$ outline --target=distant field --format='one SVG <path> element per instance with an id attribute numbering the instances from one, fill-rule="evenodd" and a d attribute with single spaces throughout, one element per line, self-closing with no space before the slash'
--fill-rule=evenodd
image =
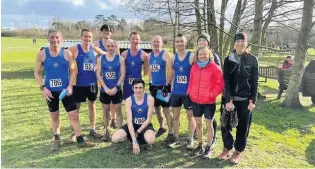
<path id="1" fill-rule="evenodd" d="M 46 103 L 39 88 L 34 79 L 33 73 L 36 54 L 40 46 L 47 43 L 45 39 L 37 40 L 37 44 L 33 45 L 31 39 L 15 38 L 2 38 L 1 77 L 1 123 L 1 168 L 18 168 L 22 167 L 33 168 L 119 168 L 187 168 L 229 168 L 233 167 L 242 168 L 315 168 L 315 107 L 311 105 L 310 98 L 301 97 L 301 102 L 305 106 L 305 110 L 296 111 L 279 107 L 281 100 L 275 100 L 278 84 L 276 80 L 268 80 L 268 83 L 259 85 L 267 96 L 267 100 L 257 100 L 257 108 L 253 113 L 253 121 L 250 131 L 247 148 L 243 154 L 241 163 L 235 166 L 228 161 L 221 161 L 216 158 L 223 148 L 220 127 L 217 134 L 218 142 L 211 159 L 203 159 L 193 156 L 182 146 L 176 149 L 166 148 L 163 144 L 166 134 L 159 138 L 151 151 L 141 151 L 141 156 L 136 156 L 127 148 L 125 143 L 117 144 L 96 142 L 97 147 L 86 149 L 79 149 L 73 144 L 63 144 L 60 153 L 53 153 L 49 151 L 51 138 L 50 121 Z M 61 137 L 63 141 L 67 140 L 71 133 L 66 113 L 60 104 L 61 118 Z M 87 109 L 87 104 L 81 105 L 80 119 L 84 134 L 88 134 L 89 124 Z M 180 138 L 184 141 L 187 131 L 187 123 L 185 111 L 181 111 Z M 103 134 L 101 106 L 97 100 L 97 130 Z M 220 126 L 219 113 L 219 103 L 218 101 L 216 116 Z M 158 128 L 156 116 L 153 116 L 153 125 Z"/>

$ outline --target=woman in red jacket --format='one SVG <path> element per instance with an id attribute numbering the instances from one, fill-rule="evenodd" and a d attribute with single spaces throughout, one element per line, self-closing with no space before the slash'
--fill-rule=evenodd
<path id="1" fill-rule="evenodd" d="M 193 103 L 193 112 L 196 122 L 196 127 L 198 138 L 199 145 L 194 151 L 195 154 L 199 155 L 203 154 L 203 157 L 208 158 L 211 156 L 212 151 L 210 149 L 213 137 L 213 118 L 216 108 L 216 97 L 223 91 L 224 85 L 223 74 L 220 68 L 213 60 L 213 56 L 212 52 L 209 48 L 205 47 L 201 47 L 196 51 L 197 59 L 197 63 L 192 66 L 190 73 L 190 78 L 187 93 L 192 101 Z M 203 149 L 202 140 L 202 115 L 204 115 L 208 132 L 207 137 L 207 145 L 205 149 Z"/>

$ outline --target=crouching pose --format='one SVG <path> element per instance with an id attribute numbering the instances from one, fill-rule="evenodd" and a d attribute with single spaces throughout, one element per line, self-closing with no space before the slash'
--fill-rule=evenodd
<path id="1" fill-rule="evenodd" d="M 155 139 L 155 134 L 154 129 L 152 123 L 151 125 L 152 112 L 154 108 L 154 98 L 146 93 L 144 92 L 145 88 L 145 82 L 141 79 L 135 79 L 132 83 L 132 87 L 134 94 L 127 98 L 125 104 L 126 110 L 127 124 L 121 127 L 117 132 L 112 135 L 112 142 L 116 143 L 122 141 L 123 141 L 127 138 L 132 142 L 133 146 L 133 153 L 137 155 L 140 153 L 140 149 L 139 144 L 146 144 L 144 148 L 150 149 L 154 143 Z"/>

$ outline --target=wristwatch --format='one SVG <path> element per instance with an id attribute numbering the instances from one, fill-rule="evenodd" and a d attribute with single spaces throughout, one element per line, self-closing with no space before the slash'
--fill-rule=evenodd
<path id="1" fill-rule="evenodd" d="M 42 91 L 46 86 L 45 85 L 41 85 L 40 88 Z"/>
<path id="2" fill-rule="evenodd" d="M 121 85 L 118 85 L 117 83 L 116 88 L 118 90 L 122 89 L 121 88 Z"/>
<path id="3" fill-rule="evenodd" d="M 132 144 L 138 144 L 137 140 L 133 140 Z"/>

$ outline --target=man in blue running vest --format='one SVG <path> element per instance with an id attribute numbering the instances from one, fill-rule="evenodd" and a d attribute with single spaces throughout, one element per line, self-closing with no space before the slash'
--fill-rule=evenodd
<path id="1" fill-rule="evenodd" d="M 174 134 L 174 138 L 169 143 L 168 147 L 173 147 L 179 143 L 179 139 L 178 134 L 179 134 L 180 118 L 180 111 L 183 104 L 186 111 L 188 122 L 188 137 L 189 141 L 186 148 L 189 149 L 193 149 L 193 136 L 196 126 L 193 114 L 192 107 L 192 103 L 189 97 L 186 93 L 187 92 L 190 73 L 191 68 L 194 61 L 194 56 L 192 52 L 187 51 L 187 41 L 186 37 L 182 34 L 178 34 L 175 39 L 175 44 L 177 51 L 175 55 L 172 59 L 173 67 L 173 74 L 172 72 L 173 77 L 172 94 L 170 101 L 171 106 L 173 110 L 173 116 L 174 124 L 173 128 Z"/>
<path id="2" fill-rule="evenodd" d="M 100 30 L 101 36 L 102 34 L 102 39 L 93 44 L 101 49 L 106 52 L 107 51 L 106 48 L 105 44 L 109 39 L 110 41 L 113 33 L 113 27 L 109 25 L 105 24 L 101 26 Z M 111 124 L 110 124 L 112 128 L 116 129 L 118 127 L 117 125 L 116 118 L 120 118 L 121 117 L 117 117 L 116 112 L 116 108 L 114 104 L 110 103 L 110 108 L 111 120 Z M 120 54 L 119 48 L 117 43 L 115 41 L 115 49 L 116 53 Z M 105 125 L 104 123 L 104 128 L 106 128 Z"/>
<path id="3" fill-rule="evenodd" d="M 127 99 L 130 96 L 134 94 L 134 92 L 132 89 L 132 81 L 137 78 L 142 78 L 142 66 L 144 63 L 144 75 L 147 75 L 149 68 L 149 66 L 147 60 L 147 53 L 145 52 L 141 49 L 139 47 L 141 41 L 140 39 L 140 35 L 136 32 L 132 32 L 129 37 L 130 43 L 130 49 L 125 50 L 121 55 L 125 60 L 126 72 L 123 88 L 123 99 Z"/>
<path id="4" fill-rule="evenodd" d="M 122 127 L 122 120 L 123 120 L 121 111 L 122 93 L 121 86 L 124 80 L 125 74 L 125 61 L 120 55 L 115 52 L 115 41 L 111 39 L 106 41 L 106 46 L 107 54 L 100 57 L 97 62 L 97 76 L 98 80 L 102 86 L 100 96 L 100 101 L 102 104 L 103 115 L 103 119 L 105 126 L 105 133 L 101 140 L 106 141 L 110 140 L 110 130 L 109 132 L 110 124 L 110 104 L 112 103 L 116 109 L 113 111 L 117 112 L 117 119 L 118 127 Z"/>
<path id="5" fill-rule="evenodd" d="M 60 47 L 60 43 L 63 39 L 59 30 L 52 29 L 48 31 L 48 39 L 50 46 L 39 51 L 36 58 L 36 64 L 34 74 L 36 80 L 40 87 L 43 92 L 44 97 L 47 102 L 48 107 L 50 112 L 51 124 L 51 128 L 54 135 L 54 141 L 52 147 L 52 151 L 59 151 L 61 141 L 60 137 L 59 106 L 59 96 L 63 89 L 67 89 L 67 95 L 63 98 L 62 102 L 65 109 L 68 113 L 69 119 L 75 135 L 79 147 L 90 147 L 95 145 L 89 143 L 85 141 L 81 133 L 81 128 L 79 120 L 77 108 L 72 92 L 73 84 L 76 74 L 73 57 L 72 53 L 70 51 Z M 44 82 L 41 75 L 43 69 L 45 73 Z"/>
<path id="6" fill-rule="evenodd" d="M 162 101 L 156 98 L 157 93 L 158 89 L 162 91 L 164 95 L 171 92 L 171 87 L 172 77 L 170 74 L 172 71 L 172 62 L 170 56 L 168 52 L 162 49 L 163 45 L 162 36 L 157 35 L 152 38 L 151 45 L 153 49 L 148 58 L 150 66 L 149 79 L 150 83 L 150 87 L 149 87 L 151 95 L 155 98 L 155 111 L 160 127 L 156 134 L 156 138 L 160 136 L 167 131 L 163 126 L 163 118 L 161 112 L 160 106 L 162 106 L 164 115 L 165 115 L 169 131 L 168 138 L 164 141 L 167 145 L 173 135 L 172 128 L 172 116 L 169 109 L 171 103 Z"/>
<path id="7" fill-rule="evenodd" d="M 74 97 L 76 101 L 78 110 L 79 113 L 81 102 L 86 102 L 86 99 L 88 99 L 88 105 L 90 124 L 90 132 L 89 136 L 95 139 L 100 139 L 101 135 L 97 133 L 95 129 L 96 117 L 96 111 L 95 102 L 97 98 L 98 90 L 97 79 L 95 70 L 96 68 L 96 62 L 98 57 L 106 53 L 97 47 L 92 45 L 92 33 L 90 29 L 81 29 L 81 37 L 82 43 L 71 47 L 69 49 L 72 53 L 76 62 L 76 68 L 78 72 L 76 79 L 76 83 L 74 87 Z"/>
<path id="8" fill-rule="evenodd" d="M 127 120 L 127 124 L 123 126 L 113 134 L 112 138 L 112 142 L 116 143 L 123 141 L 127 138 L 132 142 L 133 148 L 133 153 L 137 155 L 140 153 L 140 149 L 139 144 L 146 144 L 144 149 L 151 149 L 154 143 L 155 139 L 155 134 L 153 126 L 151 123 L 152 115 L 154 107 L 154 98 L 146 93 L 145 92 L 145 82 L 141 79 L 135 79 L 132 83 L 132 87 L 134 91 L 134 94 L 127 98 L 125 107 L 126 109 Z"/>

